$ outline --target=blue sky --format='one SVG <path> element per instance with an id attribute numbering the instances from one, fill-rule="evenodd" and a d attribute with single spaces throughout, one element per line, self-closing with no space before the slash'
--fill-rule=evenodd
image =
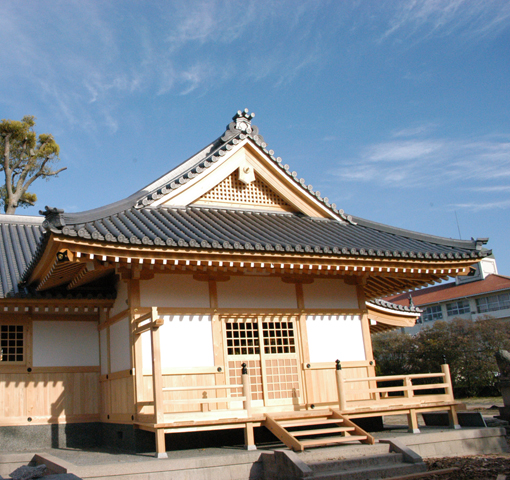
<path id="1" fill-rule="evenodd" d="M 18 209 L 17 214 L 35 214 L 46 205 L 80 212 L 124 198 L 157 178 L 222 134 L 235 111 L 246 107 L 257 114 L 254 121 L 277 156 L 347 213 L 395 226 L 446 237 L 489 237 L 502 274 L 510 275 L 510 2 L 501 0 L 316 1 L 67 1 L 3 0 L 0 15 L 0 118 L 20 119 L 25 115 L 36 115 L 38 132 L 52 133 L 62 149 L 60 166 L 68 167 L 58 178 L 33 184 L 40 201 L 35 208 Z"/>

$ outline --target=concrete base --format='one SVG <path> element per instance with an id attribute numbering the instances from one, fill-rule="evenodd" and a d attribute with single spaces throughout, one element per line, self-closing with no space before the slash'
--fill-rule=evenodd
<path id="1" fill-rule="evenodd" d="M 487 454 L 494 454 L 509 453 L 508 445 L 506 439 L 506 430 L 503 428 L 486 428 L 474 429 L 446 430 L 442 430 L 432 433 L 423 433 L 419 435 L 403 435 L 398 437 L 399 441 L 403 443 L 424 458 Z M 391 436 L 386 438 L 391 440 Z"/>
<path id="2" fill-rule="evenodd" d="M 6 426 L 0 427 L 0 451 L 8 452 L 32 450 L 30 451 L 40 450 L 46 448 L 92 448 L 101 446 L 102 430 L 102 423 L 78 423 L 76 424 L 31 425 L 23 426 Z"/>

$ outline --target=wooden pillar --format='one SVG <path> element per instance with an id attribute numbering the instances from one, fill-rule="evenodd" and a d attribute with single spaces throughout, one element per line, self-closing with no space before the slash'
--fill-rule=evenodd
<path id="1" fill-rule="evenodd" d="M 448 400 L 453 402 L 454 400 L 453 389 L 451 379 L 450 369 L 448 364 L 441 365 L 441 370 L 444 375 L 444 382 L 448 385 L 445 389 L 445 392 L 448 396 Z M 449 422 L 450 426 L 454 429 L 459 429 L 461 428 L 459 423 L 455 405 L 451 405 L 448 411 L 449 418 Z"/>
<path id="2" fill-rule="evenodd" d="M 243 396 L 245 397 L 244 404 L 244 409 L 246 410 L 248 419 L 249 421 L 245 424 L 244 434 L 245 442 L 245 446 L 247 450 L 256 450 L 257 448 L 255 443 L 254 436 L 253 424 L 250 420 L 251 420 L 251 388 L 250 377 L 247 370 L 246 363 L 242 363 L 242 374 Z"/>
<path id="3" fill-rule="evenodd" d="M 129 303 L 131 314 L 130 320 L 131 326 L 132 358 L 132 367 L 134 374 L 135 407 L 137 403 L 146 400 L 144 397 L 143 370 L 142 338 L 141 335 L 136 335 L 132 333 L 137 327 L 136 319 L 140 316 L 139 312 L 140 304 L 140 279 L 131 278 L 128 283 L 129 299 Z M 140 413 L 138 408 L 135 408 L 135 412 L 136 417 Z"/>
<path id="4" fill-rule="evenodd" d="M 157 307 L 152 307 L 152 316 L 151 321 L 152 325 L 150 330 L 151 340 L 152 366 L 153 393 L 155 420 L 156 425 L 164 423 L 163 389 L 162 380 L 161 355 L 160 344 L 159 324 L 157 325 L 158 316 Z M 159 428 L 156 431 L 156 458 L 167 458 L 164 431 L 163 429 Z"/>
<path id="5" fill-rule="evenodd" d="M 408 419 L 408 423 L 409 433 L 420 433 L 419 427 L 418 425 L 417 414 L 415 409 L 410 409 L 408 415 L 407 413 Z"/>
<path id="6" fill-rule="evenodd" d="M 336 359 L 336 371 L 335 369 L 336 374 L 337 388 L 339 403 L 341 413 L 344 413 L 346 411 L 347 407 L 346 397 L 345 392 L 343 378 L 343 373 L 340 361 Z"/>
<path id="7" fill-rule="evenodd" d="M 299 330 L 300 345 L 299 345 L 301 361 L 302 365 L 310 365 L 310 357 L 306 322 L 307 316 L 305 312 L 305 307 L 303 283 L 301 282 L 296 282 L 295 285 L 297 308 L 301 311 L 297 319 Z M 307 404 L 311 403 L 313 399 L 313 385 L 311 377 L 311 372 L 306 368 L 302 369 L 303 391 L 303 402 Z"/>

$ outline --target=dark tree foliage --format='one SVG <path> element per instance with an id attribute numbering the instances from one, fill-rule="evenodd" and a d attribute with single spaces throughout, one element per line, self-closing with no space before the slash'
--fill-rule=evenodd
<path id="1" fill-rule="evenodd" d="M 438 373 L 444 357 L 450 366 L 453 386 L 457 396 L 497 395 L 499 393 L 496 386 L 498 374 L 495 353 L 498 349 L 510 350 L 510 322 L 503 320 L 488 317 L 476 321 L 461 319 L 454 319 L 448 322 L 438 321 L 431 326 L 423 329 L 415 336 L 396 331 L 373 336 L 373 343 L 378 375 L 388 375 L 418 373 Z"/>

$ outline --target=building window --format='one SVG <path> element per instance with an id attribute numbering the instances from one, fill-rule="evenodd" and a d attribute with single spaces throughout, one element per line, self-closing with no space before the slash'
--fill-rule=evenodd
<path id="1" fill-rule="evenodd" d="M 510 293 L 504 293 L 502 294 L 494 295 L 477 299 L 476 301 L 478 313 L 482 313 L 500 310 L 506 309 L 510 309 Z"/>
<path id="2" fill-rule="evenodd" d="M 268 354 L 287 353 L 295 353 L 295 344 L 293 323 L 290 321 L 287 322 L 274 321 L 270 322 L 263 322 L 262 324 L 264 341 L 264 353 Z"/>
<path id="3" fill-rule="evenodd" d="M 421 316 L 424 322 L 428 322 L 443 319 L 443 315 L 442 310 L 440 305 L 434 305 L 436 306 L 427 307 L 424 311 Z"/>
<path id="4" fill-rule="evenodd" d="M 0 326 L 0 364 L 13 363 L 23 363 L 25 359 L 25 344 L 24 325 L 8 325 L 4 324 Z"/>
<path id="5" fill-rule="evenodd" d="M 466 300 L 459 300 L 459 301 L 447 304 L 446 306 L 447 308 L 447 315 L 449 316 L 453 316 L 471 312 L 470 311 L 470 309 L 469 302 Z"/>
<path id="6" fill-rule="evenodd" d="M 252 319 L 243 319 L 226 322 L 227 355 L 257 355 L 261 354 L 259 338 L 262 337 L 263 349 L 263 353 L 268 354 L 287 354 L 296 352 L 294 325 L 292 320 L 278 319 L 271 321 Z"/>
<path id="7" fill-rule="evenodd" d="M 258 324 L 256 319 L 230 323 L 226 323 L 226 328 L 227 350 L 228 355 L 247 355 L 260 354 L 259 341 Z"/>

